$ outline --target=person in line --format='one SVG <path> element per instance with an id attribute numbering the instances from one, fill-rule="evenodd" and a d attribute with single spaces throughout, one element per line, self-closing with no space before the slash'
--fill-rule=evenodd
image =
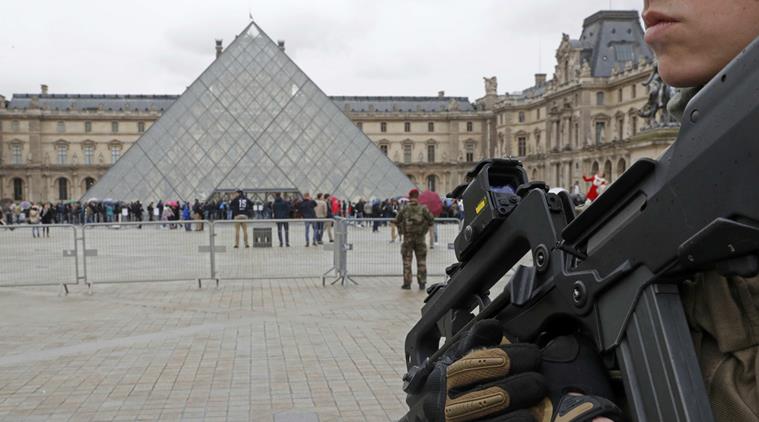
<path id="1" fill-rule="evenodd" d="M 33 225 L 32 232 L 33 238 L 37 238 L 41 236 L 40 235 L 39 225 L 41 221 L 40 217 L 40 213 L 39 209 L 37 205 L 33 205 L 29 210 L 29 215 L 28 220 L 29 224 Z"/>
<path id="2" fill-rule="evenodd" d="M 49 202 L 45 203 L 40 213 L 40 221 L 43 226 L 42 229 L 42 237 L 50 238 L 50 229 L 48 226 L 53 223 L 53 219 L 54 215 L 53 208 Z"/>
<path id="3" fill-rule="evenodd" d="M 275 195 L 275 199 L 272 206 L 273 210 L 274 219 L 281 220 L 290 219 L 291 207 L 289 202 L 283 199 L 281 193 L 277 192 Z M 289 222 L 282 222 L 278 221 L 276 224 L 279 243 L 279 247 L 283 247 L 283 236 L 286 247 L 290 247 L 289 238 Z"/>
<path id="4" fill-rule="evenodd" d="M 233 199 L 230 205 L 230 207 L 234 220 L 247 220 L 251 218 L 252 203 L 244 194 L 243 190 L 237 190 Z M 234 223 L 235 231 L 235 241 L 234 248 L 239 248 L 239 244 L 240 230 L 242 230 L 244 239 L 245 248 L 249 248 L 248 225 L 246 222 L 237 221 Z"/>
<path id="5" fill-rule="evenodd" d="M 339 215 L 339 205 L 337 199 L 329 194 L 325 193 L 324 197 L 327 207 L 327 218 L 331 220 Z M 333 221 L 328 221 L 330 222 L 325 223 L 325 230 L 328 235 L 329 242 L 332 243 L 334 242 L 333 228 L 334 224 Z"/>
<path id="6" fill-rule="evenodd" d="M 315 210 L 316 206 L 316 202 L 311 197 L 309 192 L 306 192 L 303 199 L 298 206 L 298 210 L 302 218 L 307 219 L 312 219 L 316 218 Z M 305 221 L 305 238 L 306 242 L 305 246 L 308 247 L 310 242 L 309 237 L 309 231 L 313 230 L 313 245 L 316 245 L 317 237 L 317 229 L 314 223 L 310 221 Z"/>
<path id="7" fill-rule="evenodd" d="M 315 214 L 316 218 L 321 219 L 327 219 L 327 204 L 323 197 L 323 193 L 317 193 L 316 200 Z M 314 238 L 314 244 L 323 244 L 324 222 L 319 221 L 315 223 L 316 228 Z"/>

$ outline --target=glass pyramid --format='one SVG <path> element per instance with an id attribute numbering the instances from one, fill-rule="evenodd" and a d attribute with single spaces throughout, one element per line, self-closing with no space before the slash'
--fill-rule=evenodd
<path id="1" fill-rule="evenodd" d="M 236 190 L 326 192 L 343 199 L 386 198 L 405 194 L 413 186 L 407 178 L 255 23 L 251 22 L 248 26 L 84 196 L 83 201 L 92 198 L 147 202 L 172 199 L 187 201 L 207 198 L 216 191 Z"/>

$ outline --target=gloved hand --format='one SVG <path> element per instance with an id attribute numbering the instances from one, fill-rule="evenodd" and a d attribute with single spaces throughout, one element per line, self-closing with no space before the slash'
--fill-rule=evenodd
<path id="1" fill-rule="evenodd" d="M 539 405 L 546 395 L 547 391 L 543 376 L 537 372 L 540 366 L 540 349 L 533 344 L 516 344 L 500 345 L 503 336 L 501 327 L 496 320 L 485 320 L 475 324 L 466 336 L 442 358 L 436 364 L 420 393 L 408 395 L 407 402 L 411 410 L 404 420 L 411 421 L 427 420 L 432 421 L 460 422 L 478 420 L 518 422 L 531 422 L 535 420 L 533 413 L 540 411 L 535 406 Z"/>
<path id="2" fill-rule="evenodd" d="M 597 421 L 600 416 L 616 422 L 621 422 L 625 419 L 620 409 L 611 401 L 613 394 L 605 368 L 592 343 L 584 337 L 576 336 L 561 336 L 550 341 L 542 350 L 542 359 L 541 372 L 544 376 L 552 409 L 552 422 L 586 422 Z"/>
<path id="3" fill-rule="evenodd" d="M 603 369 L 587 372 L 589 367 L 600 362 L 592 349 L 573 337 L 561 337 L 548 344 L 543 352 L 534 344 L 501 344 L 505 338 L 497 320 L 483 320 L 474 325 L 470 331 L 448 354 L 437 362 L 420 393 L 407 396 L 407 401 L 411 410 L 404 420 L 409 421 L 421 420 L 455 422 L 475 421 L 500 422 L 572 422 L 589 421 L 598 416 L 607 416 L 616 421 L 623 421 L 621 414 L 613 403 L 600 397 L 568 394 L 611 394 Z M 594 380 L 597 376 L 601 381 Z"/>

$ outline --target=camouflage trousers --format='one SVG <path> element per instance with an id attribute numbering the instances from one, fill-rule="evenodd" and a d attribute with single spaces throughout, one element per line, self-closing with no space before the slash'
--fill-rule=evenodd
<path id="1" fill-rule="evenodd" d="M 427 248 L 425 240 L 425 236 L 418 237 L 408 236 L 403 236 L 401 250 L 403 265 L 403 282 L 405 286 L 410 286 L 412 282 L 412 255 L 416 254 L 417 268 L 417 280 L 419 284 L 426 283 L 427 269 L 426 262 Z"/>

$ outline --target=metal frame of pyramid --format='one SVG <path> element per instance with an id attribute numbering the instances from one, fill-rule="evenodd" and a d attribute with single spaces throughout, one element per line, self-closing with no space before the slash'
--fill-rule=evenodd
<path id="1" fill-rule="evenodd" d="M 188 200 L 208 198 L 213 192 L 237 189 L 250 189 L 275 191 L 296 189 L 301 192 L 327 192 L 342 198 L 387 198 L 404 194 L 414 186 L 408 179 L 338 107 L 306 75 L 252 20 L 245 29 L 81 199 L 108 198 L 126 201 L 139 200 L 145 202 L 172 199 Z"/>

